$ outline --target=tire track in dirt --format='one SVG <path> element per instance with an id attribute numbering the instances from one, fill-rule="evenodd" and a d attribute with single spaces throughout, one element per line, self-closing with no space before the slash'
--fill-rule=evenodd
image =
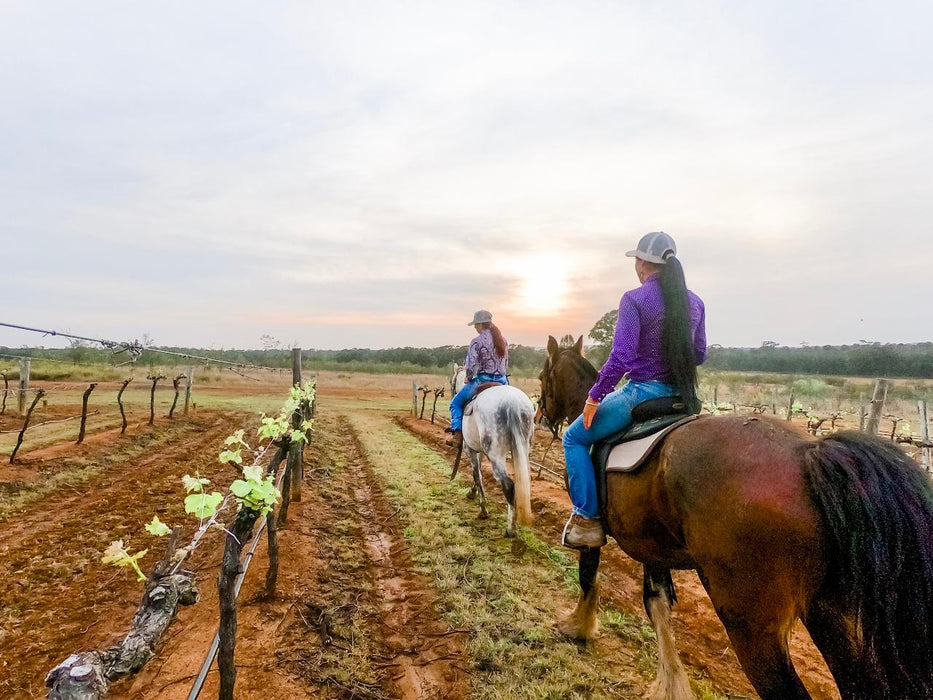
<path id="1" fill-rule="evenodd" d="M 0 695 L 7 697 L 44 696 L 44 676 L 51 667 L 74 651 L 106 647 L 125 634 L 143 589 L 130 572 L 100 563 L 102 553 L 112 540 L 121 539 L 135 551 L 152 546 L 154 554 L 163 543 L 145 533 L 141 526 L 156 514 L 165 522 L 186 524 L 181 541 L 196 528 L 183 513 L 181 475 L 198 472 L 215 482 L 234 477 L 233 468 L 219 464 L 215 456 L 227 435 L 245 424 L 243 413 L 208 414 L 140 436 L 150 450 L 121 461 L 108 453 L 131 448 L 135 443 L 96 445 L 79 453 L 84 463 L 99 463 L 101 472 L 76 487 L 65 485 L 29 505 L 22 513 L 8 517 L 0 534 L 0 600 L 4 601 L 0 621 Z M 151 553 L 143 563 L 144 570 L 156 560 Z"/>
<path id="2" fill-rule="evenodd" d="M 723 627 L 694 571 L 672 571 L 678 598 L 673 618 L 679 654 L 690 670 L 707 678 L 717 687 L 742 697 L 757 697 L 740 666 Z M 630 614 L 645 617 L 642 605 L 642 568 L 611 541 L 603 550 L 600 571 L 602 581 L 601 596 L 603 602 Z M 798 625 L 791 641 L 792 655 L 799 674 L 816 700 L 837 700 L 839 696 L 828 668 L 802 626 Z M 532 505 L 535 518 L 534 528 L 548 541 L 558 542 L 569 510 L 569 499 L 563 486 L 550 480 L 536 479 L 532 488 Z M 452 458 L 451 450 L 444 445 L 444 434 L 441 427 L 407 416 L 397 418 L 397 423 L 435 450 Z M 468 482 L 471 478 L 470 471 L 461 469 L 461 477 Z"/>
<path id="3" fill-rule="evenodd" d="M 365 536 L 366 549 L 372 561 L 372 572 L 382 614 L 380 624 L 388 633 L 383 640 L 390 650 L 391 664 L 397 667 L 397 672 L 391 677 L 396 689 L 393 697 L 417 699 L 466 697 L 468 684 L 463 670 L 469 663 L 458 639 L 458 633 L 441 620 L 436 611 L 436 594 L 427 578 L 414 572 L 404 539 L 391 521 L 398 511 L 392 509 L 379 484 L 379 480 L 364 456 L 358 437 L 344 417 L 339 422 L 341 433 L 349 436 L 350 468 L 355 478 L 354 492 L 360 509 Z"/>

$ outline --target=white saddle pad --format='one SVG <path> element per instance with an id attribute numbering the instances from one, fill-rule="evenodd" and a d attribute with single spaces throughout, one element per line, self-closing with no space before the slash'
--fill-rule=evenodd
<path id="1" fill-rule="evenodd" d="M 697 418 L 699 416 L 691 415 L 655 433 L 642 438 L 621 443 L 612 448 L 607 459 L 606 472 L 631 472 L 638 468 L 644 461 L 658 442 L 671 431 L 680 426 Z"/>

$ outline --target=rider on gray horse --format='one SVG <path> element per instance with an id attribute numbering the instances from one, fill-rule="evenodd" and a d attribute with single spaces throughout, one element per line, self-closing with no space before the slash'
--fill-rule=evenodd
<path id="1" fill-rule="evenodd" d="M 459 447 L 462 443 L 462 426 L 463 412 L 467 403 L 474 398 L 480 385 L 489 382 L 507 384 L 508 347 L 507 342 L 498 327 L 492 323 L 492 314 L 485 310 L 478 310 L 469 324 L 473 326 L 478 335 L 470 343 L 465 362 L 466 384 L 452 399 L 450 405 L 451 422 L 448 431 L 453 434 L 447 441 L 448 445 Z"/>

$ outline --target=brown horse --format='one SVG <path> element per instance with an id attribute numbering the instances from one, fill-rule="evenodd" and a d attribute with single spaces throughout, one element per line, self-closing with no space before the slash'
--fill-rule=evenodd
<path id="1" fill-rule="evenodd" d="M 606 527 L 622 549 L 645 567 L 645 606 L 659 636 L 659 667 L 652 698 L 691 698 L 693 693 L 674 646 L 669 617 L 673 599 L 670 569 L 696 569 L 730 638 L 742 666 L 754 687 L 764 700 L 809 699 L 788 654 L 788 636 L 799 618 L 823 655 L 843 698 L 933 699 L 933 486 L 928 475 L 895 445 L 864 433 L 844 432 L 816 438 L 764 417 L 703 417 L 672 431 L 636 473 L 608 473 Z M 596 630 L 599 549 L 589 549 L 580 555 L 581 597 L 575 610 L 559 626 L 572 637 L 591 638 Z M 544 372 L 542 394 L 568 400 L 565 390 L 580 371 L 561 373 L 557 368 L 587 361 L 571 348 L 549 357 L 550 371 Z"/>

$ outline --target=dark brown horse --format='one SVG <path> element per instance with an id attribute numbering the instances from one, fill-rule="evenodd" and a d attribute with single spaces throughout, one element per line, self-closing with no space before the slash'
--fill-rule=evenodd
<path id="1" fill-rule="evenodd" d="M 841 432 L 818 439 L 764 417 L 721 416 L 700 418 L 671 432 L 637 473 L 608 473 L 606 527 L 624 551 L 645 566 L 645 604 L 659 639 L 659 670 L 651 698 L 693 698 L 674 644 L 669 617 L 673 598 L 670 569 L 696 569 L 751 683 L 764 700 L 809 699 L 788 654 L 788 639 L 795 622 L 800 618 L 826 661 L 844 699 L 933 699 L 933 486 L 928 475 L 894 444 L 859 432 Z M 592 638 L 596 628 L 599 549 L 590 549 L 580 554 L 581 597 L 574 612 L 559 625 L 566 634 L 579 638 Z M 570 348 L 550 357 L 541 394 L 570 401 L 566 387 L 575 385 L 579 371 L 561 373 L 558 368 L 587 361 Z"/>
<path id="2" fill-rule="evenodd" d="M 582 358 L 583 338 L 582 334 L 574 345 L 562 352 L 554 336 L 549 336 L 547 348 L 548 352 L 543 371 L 539 374 L 542 390 L 535 422 L 540 422 L 542 418 L 546 419 L 549 428 L 556 438 L 564 419 L 572 423 L 582 412 L 587 393 L 596 381 L 597 372 L 593 365 Z M 551 374 L 562 378 L 562 384 L 559 391 L 555 393 L 553 385 L 546 380 Z"/>

